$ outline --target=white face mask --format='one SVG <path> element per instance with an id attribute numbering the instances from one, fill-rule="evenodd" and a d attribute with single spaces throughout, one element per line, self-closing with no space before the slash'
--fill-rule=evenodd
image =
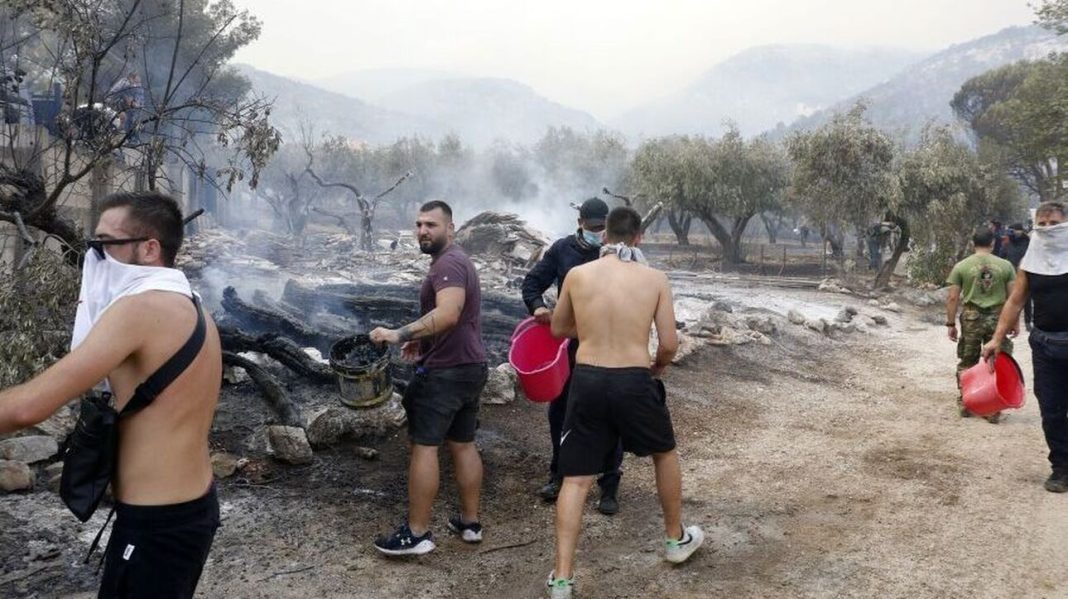
<path id="1" fill-rule="evenodd" d="M 191 288 L 183 272 L 173 268 L 131 265 L 119 262 L 104 251 L 103 258 L 93 249 L 85 254 L 79 299 L 72 339 L 72 349 L 81 343 L 102 314 L 116 301 L 123 297 L 150 290 L 171 291 L 191 296 Z"/>
<path id="2" fill-rule="evenodd" d="M 1020 264 L 1020 268 L 1027 272 L 1043 275 L 1059 275 L 1068 273 L 1068 221 L 1054 225 L 1034 228 L 1028 250 Z"/>

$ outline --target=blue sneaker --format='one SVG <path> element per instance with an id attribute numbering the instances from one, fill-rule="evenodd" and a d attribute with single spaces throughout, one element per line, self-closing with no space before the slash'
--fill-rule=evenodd
<path id="1" fill-rule="evenodd" d="M 398 528 L 393 534 L 387 537 L 378 537 L 374 542 L 375 548 L 382 553 L 390 556 L 421 555 L 434 550 L 436 546 L 433 541 L 431 532 L 427 531 L 424 535 L 417 537 L 411 531 L 407 523 Z"/>
<path id="2" fill-rule="evenodd" d="M 482 541 L 483 537 L 483 528 L 479 522 L 464 523 L 461 516 L 457 515 L 448 519 L 448 528 L 453 532 L 459 534 L 464 542 L 471 543 L 478 543 Z"/>

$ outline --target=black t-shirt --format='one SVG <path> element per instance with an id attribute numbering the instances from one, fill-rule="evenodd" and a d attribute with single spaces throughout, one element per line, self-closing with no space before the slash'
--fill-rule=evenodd
<path id="1" fill-rule="evenodd" d="M 1029 287 L 1034 304 L 1033 321 L 1036 328 L 1046 332 L 1068 332 L 1068 273 L 1057 275 L 1043 275 L 1027 272 L 1027 278 Z"/>

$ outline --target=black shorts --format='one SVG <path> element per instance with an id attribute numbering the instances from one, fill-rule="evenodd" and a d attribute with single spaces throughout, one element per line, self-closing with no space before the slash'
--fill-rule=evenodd
<path id="1" fill-rule="evenodd" d="M 405 391 L 402 403 L 407 417 L 409 436 L 412 442 L 419 445 L 440 446 L 446 440 L 463 443 L 473 442 L 478 424 L 478 415 L 481 393 L 487 381 L 488 371 L 486 364 L 482 363 L 435 369 L 417 368 L 414 376 Z"/>
<path id="2" fill-rule="evenodd" d="M 218 499 L 213 485 L 206 495 L 198 499 L 179 504 L 156 506 L 137 506 L 118 503 L 115 508 L 116 518 L 105 554 L 105 565 L 98 598 L 187 599 L 193 597 L 217 529 L 220 524 Z"/>
<path id="3" fill-rule="evenodd" d="M 607 368 L 578 364 L 572 374 L 568 407 L 561 435 L 558 471 L 562 476 L 579 476 L 594 475 L 603 471 L 606 457 L 614 451 L 621 440 L 624 451 L 643 456 L 671 451 L 676 445 L 662 381 L 653 378 L 647 368 Z"/>

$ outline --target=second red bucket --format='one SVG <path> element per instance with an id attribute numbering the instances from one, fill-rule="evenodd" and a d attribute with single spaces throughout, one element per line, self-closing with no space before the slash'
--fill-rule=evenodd
<path id="1" fill-rule="evenodd" d="M 994 362 L 994 368 L 992 373 L 989 363 L 984 360 L 961 373 L 960 379 L 963 404 L 971 412 L 980 417 L 990 416 L 1005 409 L 1015 409 L 1023 406 L 1026 395 L 1022 371 L 1016 361 L 1007 354 L 999 352 Z"/>
<path id="2" fill-rule="evenodd" d="M 567 354 L 569 339 L 560 339 L 553 337 L 549 325 L 537 323 L 532 317 L 518 324 L 513 334 L 509 355 L 509 361 L 518 374 L 518 378 L 525 394 L 533 402 L 551 402 L 561 394 L 570 374 L 570 366 Z"/>

